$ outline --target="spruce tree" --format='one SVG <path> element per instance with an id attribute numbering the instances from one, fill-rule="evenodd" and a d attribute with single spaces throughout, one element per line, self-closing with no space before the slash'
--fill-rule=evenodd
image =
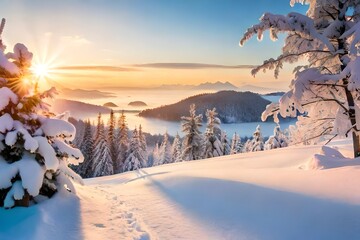
<path id="1" fill-rule="evenodd" d="M 113 163 L 111 157 L 110 149 L 108 143 L 107 138 L 105 135 L 105 129 L 104 124 L 100 117 L 97 128 L 98 132 L 96 133 L 97 139 L 95 139 L 94 165 L 94 168 L 93 177 L 105 176 L 114 174 Z"/>
<path id="2" fill-rule="evenodd" d="M 269 138 L 265 143 L 265 150 L 287 147 L 288 145 L 288 140 L 284 133 L 281 130 L 279 125 L 276 125 L 274 129 L 274 134 L 271 136 Z"/>
<path id="3" fill-rule="evenodd" d="M 114 112 L 111 108 L 110 115 L 110 116 L 108 124 L 107 139 L 109 147 L 111 158 L 113 165 L 114 172 L 118 172 L 119 166 L 117 159 L 118 157 L 118 146 L 116 143 L 116 121 L 114 113 Z"/>
<path id="4" fill-rule="evenodd" d="M 116 136 L 116 142 L 118 145 L 117 151 L 118 149 L 117 158 L 117 165 L 118 169 L 114 172 L 118 173 L 123 171 L 123 166 L 128 155 L 129 143 L 129 139 L 128 134 L 129 130 L 126 123 L 126 117 L 124 113 L 124 111 L 123 110 L 118 120 L 118 128 Z"/>
<path id="5" fill-rule="evenodd" d="M 233 135 L 231 143 L 231 147 L 230 154 L 236 154 L 240 152 L 242 150 L 240 149 L 239 148 L 239 142 L 241 142 L 241 140 L 238 134 L 235 132 Z"/>
<path id="6" fill-rule="evenodd" d="M 94 148 L 95 144 L 94 144 L 92 127 L 89 119 L 85 123 L 84 133 L 82 143 L 80 149 L 84 156 L 84 161 L 79 166 L 77 171 L 82 177 L 86 178 L 93 177 L 94 169 Z"/>
<path id="7" fill-rule="evenodd" d="M 139 141 L 141 152 L 141 159 L 139 159 L 141 162 L 141 166 L 143 167 L 147 167 L 148 165 L 148 157 L 147 146 L 145 134 L 143 133 L 141 124 L 140 123 L 138 133 Z"/>
<path id="8" fill-rule="evenodd" d="M 204 136 L 204 143 L 205 149 L 204 154 L 204 158 L 209 158 L 213 157 L 222 156 L 223 154 L 223 147 L 221 141 L 218 139 L 221 139 L 221 133 L 220 124 L 221 124 L 220 120 L 217 116 L 217 113 L 215 107 L 211 110 L 207 109 L 206 114 L 207 120 L 207 124 Z"/>
<path id="9" fill-rule="evenodd" d="M 202 159 L 204 150 L 203 140 L 200 129 L 202 125 L 202 114 L 196 116 L 196 108 L 194 103 L 190 107 L 190 116 L 185 117 L 184 115 L 182 118 L 182 130 L 185 134 L 182 146 L 182 153 L 181 160 L 188 161 Z"/>
<path id="10" fill-rule="evenodd" d="M 264 150 L 264 146 L 263 137 L 262 137 L 260 125 L 258 125 L 254 133 L 253 134 L 253 138 L 249 141 L 246 142 L 245 148 L 247 152 L 251 152 L 262 151 Z"/>
<path id="11" fill-rule="evenodd" d="M 67 113 L 56 116 L 49 112 L 48 105 L 44 102 L 45 98 L 53 97 L 56 92 L 54 88 L 44 92 L 40 92 L 38 79 L 30 72 L 33 54 L 23 44 L 17 43 L 11 52 L 4 53 L 6 48 L 3 44 L 1 35 L 5 25 L 5 18 L 0 25 L 0 207 L 10 208 L 19 205 L 28 207 L 35 197 L 41 196 L 52 197 L 56 192 L 61 191 L 65 192 L 70 191 L 75 193 L 75 189 L 69 177 L 80 182 L 81 178 L 69 168 L 68 164 L 76 165 L 83 160 L 83 156 L 79 150 L 70 146 L 71 141 L 73 141 L 76 133 L 75 127 L 67 121 Z"/>
<path id="12" fill-rule="evenodd" d="M 165 164 L 172 163 L 171 148 L 171 143 L 170 143 L 168 134 L 167 131 L 164 135 L 163 140 L 160 146 L 159 151 L 159 165 Z"/>
<path id="13" fill-rule="evenodd" d="M 225 131 L 222 131 L 221 134 L 221 138 L 222 154 L 225 155 L 230 155 L 231 151 L 231 147 L 228 139 L 227 134 Z"/>
<path id="14" fill-rule="evenodd" d="M 139 134 L 137 128 L 135 128 L 133 132 L 132 137 L 130 141 L 128 156 L 124 163 L 123 168 L 123 172 L 136 170 L 141 168 L 144 167 L 142 161 L 143 155 L 142 150 L 140 144 Z"/>
<path id="15" fill-rule="evenodd" d="M 181 140 L 179 134 L 177 133 L 174 139 L 171 150 L 171 154 L 172 162 L 178 162 L 182 161 L 181 158 L 181 151 L 182 147 L 181 144 Z"/>
<path id="16" fill-rule="evenodd" d="M 156 143 L 154 148 L 153 150 L 152 157 L 153 155 L 152 166 L 154 166 L 160 165 L 160 152 L 159 145 L 160 144 Z"/>

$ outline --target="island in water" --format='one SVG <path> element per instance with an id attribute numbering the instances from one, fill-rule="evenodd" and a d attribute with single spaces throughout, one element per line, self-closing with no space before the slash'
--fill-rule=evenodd
<path id="1" fill-rule="evenodd" d="M 130 102 L 128 105 L 128 106 L 139 107 L 147 106 L 147 104 L 145 102 L 141 101 L 132 101 L 134 102 Z"/>

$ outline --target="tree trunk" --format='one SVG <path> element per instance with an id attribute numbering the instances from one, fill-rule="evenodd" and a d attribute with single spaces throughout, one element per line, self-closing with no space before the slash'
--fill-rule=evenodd
<path id="1" fill-rule="evenodd" d="M 15 206 L 29 207 L 30 203 L 30 196 L 28 192 L 26 190 L 25 193 L 22 199 L 20 200 L 15 200 Z"/>
<path id="2" fill-rule="evenodd" d="M 360 155 L 360 139 L 358 135 L 356 135 L 358 134 L 354 132 L 352 133 L 353 141 L 353 145 L 354 157 L 359 157 Z"/>
<path id="3" fill-rule="evenodd" d="M 360 140 L 356 123 L 356 115 L 355 104 L 354 99 L 352 93 L 348 90 L 347 85 L 348 87 L 348 78 L 344 78 L 343 82 L 346 87 L 344 88 L 349 109 L 348 112 L 349 119 L 351 124 L 352 131 L 353 145 L 353 149 L 354 157 L 356 157 L 360 156 Z M 344 23 L 340 28 L 340 35 L 344 34 L 346 29 L 345 26 L 346 21 L 345 14 L 347 10 L 344 5 L 340 0 L 339 3 L 339 11 L 338 20 L 343 23 Z M 347 50 L 345 48 L 345 40 L 341 38 L 337 39 L 338 45 L 338 50 L 343 50 L 344 52 L 343 54 L 339 54 L 339 58 L 342 64 L 341 67 L 341 71 L 342 71 L 346 68 L 346 64 L 343 60 L 343 56 L 347 54 Z"/>

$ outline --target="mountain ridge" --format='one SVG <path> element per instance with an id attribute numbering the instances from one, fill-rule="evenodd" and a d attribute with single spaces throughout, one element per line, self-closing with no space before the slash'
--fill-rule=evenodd
<path id="1" fill-rule="evenodd" d="M 143 110 L 139 114 L 140 117 L 156 118 L 169 121 L 180 121 L 182 116 L 187 116 L 191 104 L 195 104 L 197 109 L 197 114 L 201 113 L 204 117 L 207 109 L 217 108 L 217 110 L 219 119 L 224 123 L 254 122 L 261 121 L 261 114 L 269 103 L 271 102 L 261 97 L 259 94 L 248 92 L 226 91 L 220 91 L 216 93 L 208 93 L 192 96 L 184 99 L 176 103 L 158 107 L 156 108 Z"/>

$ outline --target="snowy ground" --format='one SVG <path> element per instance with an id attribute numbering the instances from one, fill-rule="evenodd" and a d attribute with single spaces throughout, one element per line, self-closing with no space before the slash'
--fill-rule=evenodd
<path id="1" fill-rule="evenodd" d="M 27 209 L 17 208 L 10 210 L 0 209 L 0 239 L 143 239 L 309 239 L 360 239 L 360 166 L 356 160 L 352 164 L 348 162 L 342 168 L 340 164 L 328 166 L 333 168 L 318 170 L 306 170 L 306 164 L 315 154 L 321 152 L 320 147 L 295 147 L 264 152 L 243 154 L 205 160 L 167 165 L 112 176 L 86 180 L 86 186 L 77 186 L 78 198 L 67 194 L 58 194 L 57 197 Z M 343 142 L 337 142 L 342 154 L 350 156 L 349 145 Z"/>

